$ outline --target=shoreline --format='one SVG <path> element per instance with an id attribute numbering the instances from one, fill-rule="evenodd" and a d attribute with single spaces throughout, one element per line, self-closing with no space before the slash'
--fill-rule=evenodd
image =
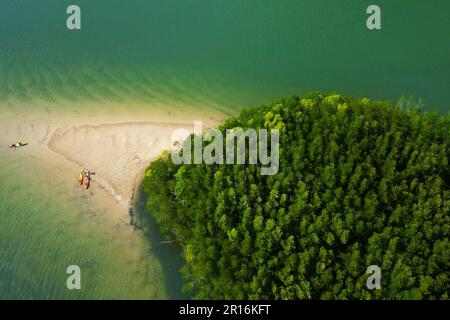
<path id="1" fill-rule="evenodd" d="M 171 148 L 170 137 L 171 131 L 181 126 L 189 128 L 189 124 L 177 124 L 165 123 L 161 124 L 150 122 L 122 122 L 118 123 L 103 123 L 96 125 L 85 125 L 77 127 L 71 127 L 65 130 L 56 129 L 50 137 L 46 146 L 55 153 L 60 155 L 70 162 L 80 167 L 88 167 L 94 174 L 92 182 L 115 198 L 118 203 L 129 205 L 133 190 L 145 171 L 146 167 L 164 151 Z M 143 135 L 153 138 L 139 141 Z M 131 135 L 131 142 L 127 142 Z"/>
<path id="2" fill-rule="evenodd" d="M 135 178 L 133 180 L 133 188 L 132 188 L 130 200 L 129 199 L 128 213 L 130 220 L 130 225 L 134 227 L 136 230 L 136 212 L 135 210 L 137 198 L 136 196 L 139 188 L 140 188 L 143 182 L 145 175 L 146 168 L 143 169 L 141 173 L 137 174 Z"/>
<path id="3" fill-rule="evenodd" d="M 165 110 L 149 108 L 138 112 L 124 108 L 123 113 L 114 108 L 114 114 L 110 114 L 104 107 L 99 110 L 94 107 L 84 110 L 64 107 L 63 111 L 42 112 L 42 110 L 27 110 L 28 108 L 14 110 L 0 107 L 2 118 L 0 132 L 0 142 L 6 146 L 19 140 L 27 141 L 29 145 L 20 151 L 22 157 L 26 157 L 37 166 L 43 166 L 52 168 L 48 174 L 50 180 L 54 171 L 58 173 L 60 178 L 76 182 L 81 167 L 85 167 L 95 173 L 89 193 L 94 201 L 103 202 L 106 208 L 111 205 L 102 200 L 100 193 L 106 194 L 114 199 L 114 203 L 133 221 L 131 214 L 136 191 L 144 177 L 146 168 L 166 150 L 171 149 L 171 134 L 174 129 L 183 128 L 192 132 L 194 120 L 202 120 L 205 128 L 214 127 L 229 116 L 213 109 L 205 113 L 205 109 L 199 109 L 198 113 L 189 110 L 184 114 L 174 114 L 169 107 Z"/>

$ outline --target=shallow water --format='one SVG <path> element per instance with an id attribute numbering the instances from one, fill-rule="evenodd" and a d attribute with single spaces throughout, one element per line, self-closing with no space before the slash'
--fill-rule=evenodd
<path id="1" fill-rule="evenodd" d="M 105 195 L 105 199 L 95 197 L 102 203 L 96 203 L 91 198 L 93 193 L 100 190 L 84 191 L 72 181 L 67 181 L 65 173 L 55 172 L 45 174 L 53 169 L 43 164 L 36 165 L 37 161 L 19 150 L 8 153 L 1 152 L 0 211 L 1 215 L 0 234 L 0 298 L 26 299 L 71 298 L 88 299 L 92 298 L 101 299 L 157 299 L 176 298 L 180 296 L 179 289 L 166 288 L 167 276 L 172 270 L 176 272 L 181 260 L 178 252 L 160 258 L 161 245 L 157 241 L 149 242 L 146 235 L 130 226 L 128 217 L 123 215 L 123 208 L 108 202 L 113 199 Z M 81 270 L 81 290 L 68 290 L 66 286 L 66 268 L 70 265 L 78 265 Z M 176 274 L 170 280 L 177 279 L 177 285 L 181 285 L 181 278 Z M 149 232 L 157 234 L 157 230 L 152 225 Z M 164 248 L 168 253 L 170 248 Z"/>
<path id="2" fill-rule="evenodd" d="M 382 10 L 382 31 L 370 31 L 365 28 L 367 1 L 280 0 L 133 0 L 78 0 L 82 13 L 82 31 L 68 31 L 65 27 L 67 0 L 0 0 L 0 106 L 32 110 L 45 104 L 48 112 L 82 103 L 86 106 L 76 112 L 89 112 L 90 103 L 122 108 L 137 104 L 146 109 L 169 105 L 181 110 L 211 106 L 233 115 L 241 108 L 268 102 L 280 96 L 303 93 L 311 90 L 336 91 L 351 95 L 395 100 L 402 95 L 413 95 L 423 98 L 427 109 L 448 113 L 450 98 L 450 22 L 448 15 L 450 4 L 447 0 L 425 1 L 377 0 Z M 160 246 L 154 224 L 150 238 L 135 231 L 123 221 L 111 221 L 110 212 L 85 200 L 68 181 L 55 179 L 43 185 L 45 165 L 38 170 L 32 157 L 21 158 L 2 149 L 0 155 L 0 298 L 176 298 L 181 281 L 175 269 L 179 266 L 179 253 Z M 68 291 L 65 286 L 67 264 L 79 264 L 82 269 L 84 288 L 81 292 Z"/>

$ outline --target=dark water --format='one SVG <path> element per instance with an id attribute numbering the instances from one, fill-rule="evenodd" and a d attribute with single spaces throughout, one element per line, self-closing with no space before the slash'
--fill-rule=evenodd
<path id="1" fill-rule="evenodd" d="M 153 246 L 152 254 L 160 261 L 162 267 L 166 290 L 169 297 L 173 299 L 190 299 L 190 293 L 184 290 L 183 289 L 183 283 L 180 271 L 183 264 L 182 251 L 172 239 L 168 239 L 158 232 L 154 232 L 159 229 L 157 224 L 152 218 L 146 208 L 146 204 L 148 197 L 144 192 L 142 186 L 137 189 L 135 194 L 136 196 L 134 210 L 132 217 L 133 224 L 135 228 L 149 239 Z"/>

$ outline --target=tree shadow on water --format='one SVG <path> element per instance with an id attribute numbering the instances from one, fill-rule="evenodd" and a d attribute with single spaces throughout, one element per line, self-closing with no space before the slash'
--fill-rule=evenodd
<path id="1" fill-rule="evenodd" d="M 182 251 L 175 242 L 167 239 L 160 233 L 159 228 L 157 224 L 146 209 L 146 204 L 148 197 L 144 192 L 141 184 L 135 190 L 133 201 L 133 205 L 130 209 L 131 224 L 138 230 L 143 233 L 144 237 L 150 241 L 153 255 L 159 260 L 165 280 L 165 285 L 169 299 L 191 299 L 189 295 L 182 292 L 182 288 L 184 283 L 183 277 L 180 270 L 184 263 L 182 256 Z"/>

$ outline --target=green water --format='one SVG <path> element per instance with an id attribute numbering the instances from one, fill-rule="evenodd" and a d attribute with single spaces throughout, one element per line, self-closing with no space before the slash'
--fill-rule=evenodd
<path id="1" fill-rule="evenodd" d="M 376 0 L 382 11 L 382 31 L 369 31 L 366 27 L 366 9 L 373 1 L 357 0 L 326 1 L 322 0 L 132 0 L 128 1 L 116 0 L 0 0 L 0 104 L 11 109 L 29 108 L 48 103 L 49 108 L 70 108 L 70 102 L 137 103 L 150 110 L 154 105 L 188 106 L 212 106 L 232 115 L 242 107 L 255 106 L 282 96 L 314 90 L 337 91 L 351 95 L 395 100 L 403 94 L 424 98 L 425 108 L 448 113 L 450 98 L 450 3 L 446 0 L 424 1 Z M 11 157 L 3 148 L 0 155 L 0 298 L 177 298 L 180 281 L 176 268 L 179 262 L 178 254 L 159 246 L 155 230 L 150 238 L 110 223 L 99 207 L 79 207 L 80 199 L 71 197 L 71 186 L 56 180 L 46 190 L 22 168 L 28 164 Z M 86 286 L 80 293 L 65 289 L 65 266 L 72 263 L 82 265 Z M 82 31 L 68 31 L 65 26 L 66 7 L 76 2 L 82 9 Z"/>
<path id="2" fill-rule="evenodd" d="M 174 248 L 161 245 L 162 238 L 154 225 L 145 224 L 145 233 L 130 226 L 128 219 L 118 219 L 112 210 L 88 200 L 92 194 L 79 191 L 79 186 L 58 176 L 65 177 L 64 173 L 53 172 L 51 181 L 46 177 L 49 170 L 55 170 L 44 164 L 36 165 L 36 159 L 18 150 L 9 154 L 2 152 L 0 160 L 1 173 L 0 192 L 0 299 L 67 299 L 71 298 L 88 299 L 162 299 L 183 297 L 180 293 L 181 280 L 178 271 L 181 264 L 180 253 Z M 66 286 L 66 268 L 70 265 L 78 265 L 81 270 L 81 290 L 68 290 Z M 23 153 L 22 158 L 17 152 Z"/>
<path id="3" fill-rule="evenodd" d="M 327 1 L 323 0 L 286 0 L 282 1 L 254 0 L 136 0 L 128 1 L 112 0 L 76 0 L 82 11 L 82 31 L 68 31 L 65 26 L 66 10 L 71 1 L 49 0 L 0 0 L 0 72 L 1 76 L 0 99 L 12 103 L 40 98 L 46 100 L 74 99 L 160 102 L 207 103 L 233 109 L 260 104 L 279 96 L 316 90 L 334 90 L 357 96 L 392 99 L 405 95 L 421 96 L 427 105 L 441 110 L 448 107 L 450 79 L 450 22 L 448 18 L 450 3 L 445 0 L 436 0 L 431 4 L 423 0 L 404 1 L 398 0 L 381 0 L 376 2 L 382 8 L 382 31 L 371 31 L 366 28 L 366 8 L 373 2 L 362 0 Z"/>

